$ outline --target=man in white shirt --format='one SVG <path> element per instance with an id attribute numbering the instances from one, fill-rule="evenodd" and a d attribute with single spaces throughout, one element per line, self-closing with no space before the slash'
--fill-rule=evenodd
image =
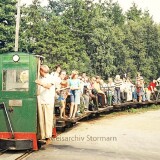
<path id="1" fill-rule="evenodd" d="M 49 74 L 49 67 L 46 65 L 41 65 L 40 70 L 40 72 L 41 78 L 36 80 L 35 83 L 36 83 L 40 86 L 38 87 L 39 91 L 39 94 L 37 98 L 38 98 L 38 115 L 39 121 L 40 135 L 40 139 L 42 140 L 46 140 L 46 143 L 50 144 L 49 143 L 51 142 L 53 123 L 53 114 L 54 108 L 55 86 L 55 82 L 54 77 Z"/>

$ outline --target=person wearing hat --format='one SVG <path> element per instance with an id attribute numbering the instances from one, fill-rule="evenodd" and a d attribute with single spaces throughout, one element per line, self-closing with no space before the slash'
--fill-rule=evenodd
<path id="1" fill-rule="evenodd" d="M 34 82 L 37 84 L 38 84 L 38 88 L 39 92 L 37 97 L 38 101 L 38 116 L 40 133 L 39 138 L 40 140 L 44 140 L 48 145 L 51 141 L 53 124 L 53 118 L 54 104 L 55 86 L 55 81 L 53 76 L 49 74 L 49 67 L 46 65 L 41 65 L 40 68 L 40 75 L 41 77 Z"/>

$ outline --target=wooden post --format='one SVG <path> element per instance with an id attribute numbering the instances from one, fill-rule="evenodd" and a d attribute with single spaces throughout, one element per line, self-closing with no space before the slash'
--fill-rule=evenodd
<path id="1" fill-rule="evenodd" d="M 17 13 L 16 22 L 16 26 L 15 39 L 15 52 L 18 51 L 18 47 L 19 37 L 19 33 L 20 19 L 20 1 L 22 0 L 17 0 Z"/>

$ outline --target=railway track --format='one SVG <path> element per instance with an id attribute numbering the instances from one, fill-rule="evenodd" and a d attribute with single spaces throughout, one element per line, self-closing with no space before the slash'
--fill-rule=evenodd
<path id="1" fill-rule="evenodd" d="M 21 151 L 8 151 L 8 149 L 4 150 L 0 150 L 0 160 L 7 160 L 5 159 L 9 160 L 7 159 L 12 160 L 23 160 L 28 157 L 34 152 L 30 150 L 28 150 L 23 152 Z"/>
<path id="2" fill-rule="evenodd" d="M 22 159 L 26 158 L 31 155 L 33 151 L 28 151 L 26 152 L 20 156 L 15 159 L 16 160 L 24 160 Z"/>
<path id="3" fill-rule="evenodd" d="M 8 149 L 4 149 L 6 150 L 0 150 L 0 156 L 4 154 Z"/>

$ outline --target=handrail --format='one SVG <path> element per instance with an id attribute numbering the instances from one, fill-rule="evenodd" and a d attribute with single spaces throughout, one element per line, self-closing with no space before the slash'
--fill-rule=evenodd
<path id="1" fill-rule="evenodd" d="M 10 119 L 8 114 L 7 109 L 4 102 L 3 102 L 0 104 L 1 108 L 4 108 L 7 118 L 10 130 L 11 130 L 12 136 L 11 138 L 14 139 L 15 138 L 13 130 Z"/>

